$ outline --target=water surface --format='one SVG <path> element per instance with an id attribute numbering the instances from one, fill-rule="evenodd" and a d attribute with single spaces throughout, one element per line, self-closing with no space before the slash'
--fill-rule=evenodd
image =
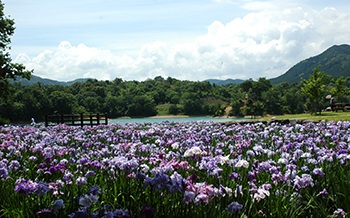
<path id="1" fill-rule="evenodd" d="M 108 123 L 112 124 L 116 124 L 115 123 L 123 125 L 130 123 L 158 123 L 166 121 L 169 122 L 182 122 L 203 121 L 222 122 L 237 121 L 246 120 L 243 118 L 217 118 L 209 116 L 197 116 L 195 117 L 160 117 L 140 118 L 125 118 L 109 119 Z"/>

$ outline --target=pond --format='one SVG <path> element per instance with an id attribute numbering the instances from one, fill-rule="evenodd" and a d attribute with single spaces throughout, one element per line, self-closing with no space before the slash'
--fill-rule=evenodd
<path id="1" fill-rule="evenodd" d="M 248 120 L 244 118 L 232 118 L 234 117 L 229 118 L 229 117 L 225 118 L 221 117 L 203 116 L 190 116 L 188 117 L 156 117 L 136 118 L 125 118 L 109 119 L 109 124 L 119 124 L 124 125 L 128 123 L 157 123 L 166 121 L 171 122 L 183 122 L 202 121 L 223 122 L 235 121 L 239 121 Z"/>

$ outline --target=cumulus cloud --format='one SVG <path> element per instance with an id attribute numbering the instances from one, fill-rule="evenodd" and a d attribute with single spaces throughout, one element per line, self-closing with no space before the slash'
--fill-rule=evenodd
<path id="1" fill-rule="evenodd" d="M 198 37 L 194 40 L 186 43 L 171 45 L 161 41 L 157 41 L 142 46 L 136 55 L 127 54 L 123 55 L 115 54 L 110 51 L 91 47 L 83 44 L 73 45 L 67 41 L 61 42 L 55 50 L 47 50 L 34 57 L 22 54 L 17 57 L 16 61 L 24 64 L 30 69 L 34 69 L 35 75 L 62 81 L 68 81 L 83 77 L 96 78 L 102 80 L 112 80 L 116 78 L 121 78 L 125 80 L 136 80 L 140 81 L 158 76 L 177 78 L 183 80 L 203 80 L 211 78 L 224 79 L 230 78 L 237 79 L 257 79 L 261 77 L 274 78 L 284 73 L 295 64 L 304 59 L 318 54 L 334 44 L 348 44 L 350 32 L 350 14 L 341 13 L 333 8 L 326 8 L 320 11 L 303 9 L 298 7 L 280 10 L 266 10 L 253 12 L 226 23 L 215 21 L 208 26 L 207 33 Z M 261 4 L 260 7 L 271 7 L 266 4 Z M 247 2 L 246 7 L 250 6 Z"/>

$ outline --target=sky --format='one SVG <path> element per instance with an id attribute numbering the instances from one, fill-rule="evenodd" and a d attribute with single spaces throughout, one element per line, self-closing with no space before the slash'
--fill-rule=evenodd
<path id="1" fill-rule="evenodd" d="M 94 78 L 100 80 L 112 80 L 119 78 L 125 81 L 137 80 L 142 81 L 160 76 L 164 78 L 172 77 L 180 80 L 201 81 L 208 79 L 258 79 L 264 77 L 268 79 L 280 76 L 297 63 L 307 58 L 318 55 L 333 45 L 350 44 L 350 3 L 343 0 L 263 0 L 259 1 L 247 0 L 55 0 L 3 0 L 5 15 L 15 21 L 16 30 L 12 37 L 10 54 L 14 62 L 24 64 L 28 70 L 33 69 L 36 76 L 61 81 L 72 81 L 79 78 Z"/>

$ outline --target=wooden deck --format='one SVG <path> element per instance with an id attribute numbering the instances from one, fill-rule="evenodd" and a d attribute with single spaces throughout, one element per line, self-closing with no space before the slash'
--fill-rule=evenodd
<path id="1" fill-rule="evenodd" d="M 45 126 L 51 126 L 60 124 L 64 124 L 74 126 L 80 126 L 82 127 L 87 125 L 92 126 L 103 124 L 107 125 L 108 123 L 108 117 L 106 113 L 104 114 L 63 114 L 45 115 Z"/>

